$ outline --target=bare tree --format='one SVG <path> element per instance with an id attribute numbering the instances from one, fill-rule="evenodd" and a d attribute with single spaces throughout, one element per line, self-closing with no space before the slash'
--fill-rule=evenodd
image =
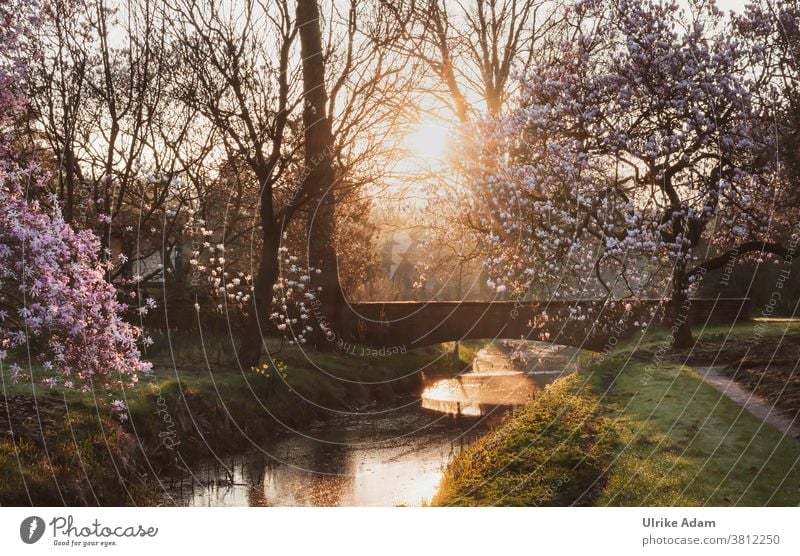
<path id="1" fill-rule="evenodd" d="M 381 4 L 394 16 L 399 26 L 399 32 L 393 46 L 424 65 L 433 79 L 427 91 L 438 96 L 454 114 L 460 123 L 468 123 L 477 111 L 484 109 L 491 115 L 499 115 L 513 87 L 511 79 L 513 69 L 524 71 L 534 59 L 546 55 L 545 43 L 552 38 L 551 30 L 558 24 L 556 2 L 548 0 L 477 0 L 450 2 L 441 0 L 381 0 Z"/>
<path id="2" fill-rule="evenodd" d="M 334 144 L 330 119 L 327 113 L 328 104 L 319 9 L 316 0 L 297 0 L 297 23 L 300 38 L 303 75 L 303 89 L 304 103 L 303 118 L 305 139 L 304 158 L 305 169 L 303 186 L 311 199 L 313 211 L 308 221 L 309 265 L 320 271 L 312 273 L 311 285 L 321 288 L 319 325 L 321 334 L 316 337 L 316 348 L 321 349 L 334 344 L 326 342 L 324 336 L 332 334 L 324 319 L 331 323 L 336 321 L 335 310 L 341 303 L 341 287 L 339 283 L 334 242 L 335 230 L 335 187 L 336 176 L 333 164 Z"/>
<path id="3" fill-rule="evenodd" d="M 164 21 L 153 1 L 138 2 L 124 10 L 105 0 L 83 3 L 55 0 L 44 5 L 43 22 L 33 39 L 40 53 L 33 66 L 29 94 L 34 115 L 31 124 L 31 135 L 51 153 L 55 176 L 55 192 L 62 205 L 65 219 L 76 227 L 94 230 L 102 240 L 101 258 L 108 259 L 114 251 L 124 256 L 108 277 L 112 280 L 136 278 L 137 283 L 163 272 L 163 268 L 143 264 L 156 255 L 166 263 L 178 247 L 181 218 L 190 196 L 175 178 L 195 161 L 184 159 L 177 153 L 189 130 L 191 114 L 177 112 L 168 105 L 167 90 L 171 66 Z"/>
<path id="4" fill-rule="evenodd" d="M 325 312 L 332 312 L 341 299 L 335 252 L 337 205 L 359 197 L 358 191 L 374 182 L 379 173 L 371 172 L 380 156 L 385 157 L 391 144 L 380 139 L 391 134 L 391 121 L 400 117 L 407 93 L 399 84 L 414 74 L 403 70 L 404 58 L 381 51 L 360 29 L 360 24 L 385 25 L 378 11 L 371 11 L 369 5 L 352 0 L 342 12 L 341 3 L 332 3 L 326 20 L 319 11 L 319 4 L 296 3 L 296 14 L 288 0 L 273 2 L 230 2 L 214 6 L 192 0 L 174 0 L 169 8 L 172 38 L 180 53 L 179 100 L 200 114 L 221 141 L 219 158 L 244 163 L 256 189 L 259 234 L 253 238 L 253 294 L 239 352 L 243 366 L 256 365 L 262 349 L 262 339 L 273 298 L 273 287 L 280 274 L 279 253 L 285 232 L 297 233 L 296 220 L 306 220 L 309 244 L 308 263 L 324 271 L 314 282 L 322 288 Z"/>

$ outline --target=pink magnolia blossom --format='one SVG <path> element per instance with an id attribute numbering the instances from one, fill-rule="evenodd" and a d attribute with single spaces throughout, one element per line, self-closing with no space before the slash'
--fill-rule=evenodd
<path id="1" fill-rule="evenodd" d="M 587 30 L 565 41 L 555 61 L 547 60 L 520 79 L 520 92 L 515 106 L 506 117 L 482 123 L 474 175 L 482 176 L 468 201 L 474 222 L 485 229 L 492 256 L 486 263 L 492 283 L 508 285 L 526 295 L 541 284 L 550 284 L 553 295 L 594 296 L 602 293 L 683 297 L 697 283 L 705 261 L 740 248 L 754 252 L 756 247 L 780 252 L 773 238 L 785 236 L 792 215 L 778 213 L 785 193 L 770 161 L 775 146 L 764 117 L 755 107 L 748 72 L 749 50 L 731 31 L 730 20 L 709 2 L 691 13 L 673 2 L 621 0 L 614 2 L 591 0 L 567 9 L 566 17 L 576 18 L 575 28 Z"/>
<path id="2" fill-rule="evenodd" d="M 136 383 L 139 372 L 150 372 L 150 365 L 141 360 L 137 344 L 142 332 L 122 319 L 127 307 L 119 302 L 114 288 L 104 277 L 109 267 L 99 259 L 100 242 L 90 231 L 74 231 L 63 219 L 55 203 L 49 208 L 36 200 L 46 178 L 33 162 L 22 166 L 13 159 L 4 134 L 0 147 L 0 312 L 0 351 L 4 356 L 26 348 L 38 356 L 46 375 L 42 382 L 51 387 L 60 382 L 67 386 L 80 385 L 83 391 L 95 387 L 128 386 Z M 25 44 L 19 38 L 28 26 L 35 23 L 33 3 L 20 2 L 0 2 L 0 133 L 4 132 L 26 104 L 14 86 L 24 76 Z"/>

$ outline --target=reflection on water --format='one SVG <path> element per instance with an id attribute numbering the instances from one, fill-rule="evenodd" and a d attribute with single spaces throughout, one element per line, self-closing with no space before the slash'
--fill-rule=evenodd
<path id="1" fill-rule="evenodd" d="M 480 351 L 470 371 L 456 378 L 431 380 L 422 395 L 422 400 L 402 409 L 382 413 L 342 415 L 318 424 L 302 434 L 294 432 L 272 440 L 258 451 L 198 466 L 172 484 L 164 499 L 167 504 L 202 506 L 374 506 L 419 505 L 429 502 L 435 493 L 446 465 L 455 454 L 499 422 L 505 410 L 526 403 L 535 391 L 574 367 L 574 349 L 555 350 L 534 342 L 504 342 L 491 345 Z"/>
<path id="2" fill-rule="evenodd" d="M 174 503 L 198 506 L 308 506 L 375 506 L 420 505 L 430 500 L 435 493 L 443 471 L 451 457 L 488 429 L 496 420 L 458 419 L 419 410 L 418 406 L 381 417 L 355 415 L 337 418 L 307 431 L 307 437 L 295 434 L 264 447 L 264 453 L 254 453 L 224 461 L 233 476 L 226 476 L 222 465 L 207 465 L 195 470 L 195 477 L 188 477 L 170 491 Z"/>
<path id="3" fill-rule="evenodd" d="M 439 380 L 427 387 L 422 394 L 422 407 L 450 414 L 470 416 L 481 416 L 504 409 L 509 409 L 528 403 L 536 391 L 575 368 L 575 349 L 559 346 L 552 346 L 536 342 L 504 341 L 487 346 L 477 354 L 472 370 L 455 378 Z"/>

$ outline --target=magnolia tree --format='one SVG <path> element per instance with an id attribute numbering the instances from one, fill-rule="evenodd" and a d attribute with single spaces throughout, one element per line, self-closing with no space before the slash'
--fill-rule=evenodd
<path id="1" fill-rule="evenodd" d="M 41 380 L 51 386 L 60 384 L 67 388 L 79 387 L 86 391 L 96 387 L 129 386 L 136 382 L 139 372 L 149 372 L 151 366 L 141 360 L 137 344 L 142 332 L 122 319 L 127 307 L 117 301 L 115 290 L 104 278 L 109 266 L 99 260 L 100 247 L 98 239 L 89 231 L 76 232 L 65 222 L 53 198 L 49 208 L 33 200 L 44 187 L 45 177 L 34 163 L 21 164 L 12 153 L 7 131 L 24 108 L 25 101 L 16 91 L 24 71 L 24 60 L 28 56 L 20 39 L 32 21 L 32 4 L 16 2 L 0 4 L 0 131 L 3 135 L 0 145 L 0 366 L 9 365 L 14 380 L 20 378 L 24 369 L 16 362 L 29 353 L 37 356 L 43 369 Z M 145 312 L 154 305 L 151 301 L 140 312 Z"/>
<path id="2" fill-rule="evenodd" d="M 745 46 L 731 36 L 724 15 L 710 3 L 699 3 L 686 12 L 675 3 L 623 0 L 615 3 L 582 2 L 569 9 L 583 31 L 563 44 L 559 63 L 536 69 L 521 77 L 522 89 L 516 109 L 506 118 L 488 126 L 483 145 L 506 154 L 500 161 L 488 155 L 480 170 L 485 177 L 474 209 L 484 208 L 480 220 L 497 255 L 489 261 L 495 287 L 523 290 L 535 281 L 552 280 L 563 286 L 563 294 L 654 295 L 670 299 L 673 318 L 678 319 L 697 280 L 708 270 L 722 267 L 738 257 L 785 253 L 777 238 L 784 237 L 793 210 L 783 206 L 784 192 L 770 165 L 772 147 L 769 130 L 762 127 L 763 115 L 754 110 L 745 67 L 748 58 Z M 683 345 L 692 339 L 687 324 L 677 328 L 676 342 Z"/>
<path id="3" fill-rule="evenodd" d="M 800 174 L 800 6 L 795 0 L 758 0 L 749 4 L 739 13 L 733 15 L 734 29 L 747 45 L 754 84 L 755 102 L 774 115 L 772 124 L 779 143 L 780 167 L 785 177 L 796 182 Z"/>

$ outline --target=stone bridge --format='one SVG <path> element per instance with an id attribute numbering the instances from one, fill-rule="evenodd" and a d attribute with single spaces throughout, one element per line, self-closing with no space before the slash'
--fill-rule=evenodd
<path id="1" fill-rule="evenodd" d="M 344 334 L 336 336 L 336 341 L 357 343 L 384 348 L 402 347 L 411 348 L 456 340 L 497 338 L 537 340 L 598 351 L 605 349 L 609 344 L 631 336 L 644 321 L 648 326 L 665 324 L 666 301 L 649 299 L 645 300 L 608 302 L 596 300 L 571 301 L 417 302 L 375 302 L 353 303 L 340 310 L 336 331 Z M 748 298 L 695 298 L 681 315 L 693 324 L 731 322 L 748 318 Z"/>

